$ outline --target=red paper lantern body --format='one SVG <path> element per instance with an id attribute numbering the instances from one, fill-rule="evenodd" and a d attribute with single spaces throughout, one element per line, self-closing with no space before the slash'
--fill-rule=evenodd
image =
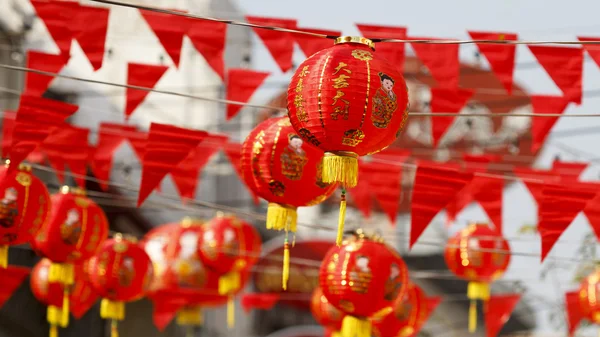
<path id="1" fill-rule="evenodd" d="M 319 324 L 328 329 L 335 331 L 339 331 L 342 325 L 342 321 L 344 317 L 344 313 L 335 307 L 329 302 L 327 298 L 323 293 L 320 287 L 317 287 L 313 292 L 310 306 L 312 314 L 315 319 Z"/>
<path id="2" fill-rule="evenodd" d="M 42 181 L 40 180 L 31 173 L 31 168 L 25 165 L 19 165 L 19 169 L 8 172 L 8 164 L 0 167 L 0 219 L 0 268 L 5 268 L 8 261 L 8 246 L 23 244 L 29 242 L 46 222 L 50 212 L 50 197 L 46 188 Z"/>
<path id="3" fill-rule="evenodd" d="M 580 285 L 579 294 L 581 312 L 587 319 L 596 324 L 600 324 L 600 303 L 598 299 L 600 295 L 600 270 L 596 270 L 585 278 Z"/>
<path id="4" fill-rule="evenodd" d="M 288 113 L 293 127 L 302 138 L 326 152 L 323 168 L 323 178 L 325 182 L 340 182 L 353 188 L 357 182 L 357 157 L 381 151 L 394 142 L 408 117 L 408 89 L 399 69 L 377 54 L 371 41 L 363 38 L 351 37 L 342 37 L 337 40 L 335 45 L 311 56 L 300 65 L 293 76 L 288 89 Z"/>
<path id="5" fill-rule="evenodd" d="M 375 319 L 373 323 L 373 329 L 377 337 L 404 337 L 413 336 L 424 325 L 428 315 L 427 299 L 424 292 L 418 286 L 413 283 L 409 283 L 407 291 L 403 297 L 398 297 L 394 303 L 393 311 L 381 318 Z"/>
<path id="6" fill-rule="evenodd" d="M 347 314 L 344 320 L 342 330 L 343 336 L 349 330 L 357 330 L 359 336 L 367 336 L 370 331 L 370 324 L 367 319 L 373 316 L 378 316 L 390 308 L 397 297 L 403 296 L 407 288 L 408 278 L 408 272 L 403 260 L 394 250 L 383 243 L 360 234 L 343 242 L 341 246 L 333 246 L 324 259 L 320 271 L 319 282 L 324 294 L 332 305 Z"/>

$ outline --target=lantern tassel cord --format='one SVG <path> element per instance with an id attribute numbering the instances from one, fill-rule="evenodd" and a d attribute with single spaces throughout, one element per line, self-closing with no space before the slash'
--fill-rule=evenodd
<path id="1" fill-rule="evenodd" d="M 477 327 L 477 301 L 473 298 L 470 302 L 469 315 L 468 328 L 470 333 L 474 333 L 476 331 Z"/>
<path id="2" fill-rule="evenodd" d="M 64 285 L 63 301 L 62 305 L 61 314 L 61 326 L 65 327 L 68 325 L 69 321 L 70 302 L 69 299 L 69 290 L 67 285 Z"/>
<path id="3" fill-rule="evenodd" d="M 234 296 L 230 295 L 228 299 L 227 306 L 227 324 L 229 329 L 233 329 L 235 325 L 235 305 Z"/>
<path id="4" fill-rule="evenodd" d="M 49 333 L 49 337 L 58 337 L 58 327 L 55 325 L 50 325 Z"/>
<path id="5" fill-rule="evenodd" d="M 287 290 L 288 280 L 289 280 L 290 264 L 290 252 L 287 231 L 284 243 L 284 254 L 283 258 L 282 277 L 282 288 L 283 290 Z"/>
<path id="6" fill-rule="evenodd" d="M 111 333 L 110 337 L 119 337 L 118 326 L 118 322 L 116 319 L 112 319 L 111 322 Z"/>
<path id="7" fill-rule="evenodd" d="M 0 268 L 2 268 L 6 269 L 8 266 L 8 252 L 9 246 L 7 245 L 0 245 Z"/>
<path id="8" fill-rule="evenodd" d="M 337 246 L 340 246 L 342 242 L 344 233 L 345 218 L 346 208 L 346 189 L 343 186 L 342 189 L 341 199 L 339 213 L 337 234 L 336 241 Z"/>

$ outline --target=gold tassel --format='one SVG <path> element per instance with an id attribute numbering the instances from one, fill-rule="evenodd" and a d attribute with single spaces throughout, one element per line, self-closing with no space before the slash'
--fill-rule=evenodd
<path id="1" fill-rule="evenodd" d="M 283 266 L 282 271 L 282 288 L 283 290 L 287 290 L 288 281 L 289 279 L 290 263 L 290 253 L 288 239 L 287 234 L 286 232 L 286 236 L 284 244 Z"/>
<path id="2" fill-rule="evenodd" d="M 112 319 L 111 322 L 111 337 L 119 337 L 118 326 L 118 322 L 116 319 Z"/>
<path id="3" fill-rule="evenodd" d="M 124 302 L 117 302 L 109 300 L 110 299 L 103 298 L 101 302 L 100 313 L 101 318 L 105 319 L 118 320 L 123 320 L 125 317 L 125 306 Z"/>
<path id="4" fill-rule="evenodd" d="M 476 331 L 477 327 L 477 301 L 473 299 L 470 302 L 469 314 L 468 329 L 470 333 L 474 333 Z"/>
<path id="5" fill-rule="evenodd" d="M 296 232 L 297 226 L 297 213 L 296 208 L 288 207 L 275 203 L 268 203 L 267 215 L 266 228 L 280 231 L 283 230 L 294 232 Z"/>
<path id="6" fill-rule="evenodd" d="M 178 325 L 185 326 L 201 326 L 203 323 L 202 311 L 202 307 L 198 306 L 193 307 L 187 307 L 179 311 L 177 315 L 176 321 Z"/>
<path id="7" fill-rule="evenodd" d="M 469 282 L 467 292 L 467 297 L 471 300 L 470 304 L 469 313 L 469 320 L 468 327 L 470 333 L 474 333 L 477 329 L 477 300 L 481 300 L 485 301 L 489 300 L 490 296 L 490 289 L 489 284 L 481 282 Z"/>
<path id="8" fill-rule="evenodd" d="M 342 192 L 339 212 L 338 223 L 338 229 L 336 241 L 337 246 L 340 246 L 342 242 L 344 233 L 345 216 L 346 210 L 346 192 L 345 188 L 342 187 Z"/>
<path id="9" fill-rule="evenodd" d="M 0 268 L 2 268 L 6 269 L 8 266 L 8 260 L 9 246 L 7 245 L 0 245 Z"/>
<path id="10" fill-rule="evenodd" d="M 50 337 L 58 337 L 58 327 L 55 325 L 50 325 L 49 336 Z"/>
<path id="11" fill-rule="evenodd" d="M 358 180 L 358 155 L 351 152 L 343 152 L 326 152 L 323 158 L 322 173 L 322 181 L 325 183 L 334 183 L 338 182 L 347 187 L 356 187 Z"/>
<path id="12" fill-rule="evenodd" d="M 237 290 L 241 287 L 241 278 L 239 272 L 235 271 L 230 272 L 223 275 L 219 278 L 219 283 L 218 287 L 219 295 L 224 295 L 229 294 Z"/>
<path id="13" fill-rule="evenodd" d="M 62 307 L 61 312 L 61 326 L 64 327 L 68 326 L 69 322 L 69 312 L 70 308 L 69 307 L 69 291 L 67 287 L 68 286 L 64 286 L 64 290 Z"/>
<path id="14" fill-rule="evenodd" d="M 335 331 L 331 333 L 330 337 L 342 337 L 342 336 L 340 332 L 341 331 Z"/>
<path id="15" fill-rule="evenodd" d="M 367 320 L 363 320 L 356 317 L 347 315 L 344 318 L 342 322 L 341 337 L 371 337 L 371 322 Z"/>
<path id="16" fill-rule="evenodd" d="M 233 328 L 235 324 L 235 303 L 234 298 L 231 294 L 228 299 L 227 308 L 227 324 L 229 329 Z"/>

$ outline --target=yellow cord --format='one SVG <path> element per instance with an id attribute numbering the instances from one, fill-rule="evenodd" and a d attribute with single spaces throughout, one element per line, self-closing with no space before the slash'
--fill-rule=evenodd
<path id="1" fill-rule="evenodd" d="M 232 330 L 235 325 L 235 304 L 233 295 L 230 295 L 228 300 L 227 307 L 227 320 L 228 328 Z"/>
<path id="2" fill-rule="evenodd" d="M 282 288 L 283 290 L 287 290 L 288 281 L 289 279 L 290 263 L 290 253 L 288 239 L 286 234 L 284 245 L 283 268 L 282 269 Z"/>
<path id="3" fill-rule="evenodd" d="M 339 212 L 338 225 L 338 229 L 336 241 L 337 246 L 340 246 L 343 240 L 344 230 L 345 221 L 346 205 L 346 192 L 345 188 L 342 188 L 342 192 Z"/>
<path id="4" fill-rule="evenodd" d="M 474 333 L 477 329 L 477 301 L 473 299 L 470 302 L 468 328 L 470 333 Z"/>

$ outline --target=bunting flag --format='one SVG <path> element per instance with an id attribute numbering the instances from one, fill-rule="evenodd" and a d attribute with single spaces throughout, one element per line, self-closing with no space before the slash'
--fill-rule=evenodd
<path id="1" fill-rule="evenodd" d="M 223 149 L 226 155 L 238 176 L 241 181 L 243 181 L 243 173 L 241 167 L 241 144 L 237 143 L 228 142 L 223 145 Z M 259 199 L 252 189 L 247 188 L 255 204 L 258 205 L 259 203 Z"/>
<path id="2" fill-rule="evenodd" d="M 309 57 L 318 52 L 322 50 L 330 47 L 334 45 L 331 39 L 326 39 L 305 34 L 292 34 L 295 40 L 306 57 Z M 341 36 L 341 31 L 336 31 L 319 29 L 307 28 L 297 28 L 304 31 L 332 36 Z M 379 54 L 380 49 L 378 49 Z"/>
<path id="3" fill-rule="evenodd" d="M 411 248 L 437 213 L 443 209 L 463 188 L 473 180 L 473 173 L 469 172 L 462 172 L 449 168 L 444 167 L 440 165 L 434 166 L 419 164 L 416 171 L 415 180 L 413 188 L 411 207 L 411 230 L 409 247 Z"/>
<path id="4" fill-rule="evenodd" d="M 6 111 L 3 113 L 2 128 L 2 143 L 1 148 L 2 154 L 2 158 L 8 158 L 9 151 L 12 144 L 12 136 L 15 123 L 16 116 L 16 112 L 10 111 Z"/>
<path id="5" fill-rule="evenodd" d="M 565 308 L 567 316 L 567 320 L 568 330 L 569 336 L 573 336 L 576 330 L 584 316 L 580 308 L 579 291 L 574 291 L 565 293 Z"/>
<path id="6" fill-rule="evenodd" d="M 0 293 L 0 309 L 9 300 L 12 295 L 19 287 L 27 277 L 30 273 L 31 269 L 25 267 L 13 266 L 9 266 L 6 268 L 0 268 L 0 278 L 1 282 Z"/>
<path id="7" fill-rule="evenodd" d="M 159 185 L 163 178 L 179 165 L 189 154 L 192 150 L 196 148 L 207 135 L 206 131 L 181 128 L 170 125 L 156 123 L 152 123 L 148 134 L 148 138 L 144 155 L 142 162 L 142 175 L 139 192 L 137 206 L 140 207 L 157 185 Z"/>
<path id="8" fill-rule="evenodd" d="M 372 191 L 371 187 L 369 183 L 370 180 L 368 174 L 363 166 L 362 161 L 359 161 L 359 175 L 361 178 L 356 186 L 347 190 L 348 194 L 349 194 L 355 208 L 357 208 L 363 215 L 366 219 L 370 218 L 371 214 L 372 198 Z"/>
<path id="9" fill-rule="evenodd" d="M 199 146 L 192 150 L 189 154 L 171 173 L 175 185 L 178 190 L 182 200 L 190 199 L 194 199 L 196 193 L 199 180 L 199 174 L 204 167 L 217 151 L 221 150 L 228 138 L 226 135 L 208 134 Z"/>
<path id="10" fill-rule="evenodd" d="M 391 26 L 356 24 L 357 27 L 363 36 L 370 38 L 391 38 L 403 40 L 407 39 L 407 29 L 404 27 Z M 377 54 L 383 57 L 397 68 L 402 70 L 404 67 L 405 53 L 405 43 L 384 43 L 377 43 Z"/>
<path id="11" fill-rule="evenodd" d="M 600 242 L 600 193 L 597 193 L 593 199 L 589 201 L 584 210 L 584 213 L 598 240 Z"/>
<path id="12" fill-rule="evenodd" d="M 368 179 L 371 192 L 392 224 L 395 225 L 401 198 L 402 188 L 402 175 L 403 167 L 398 165 L 391 165 L 386 163 L 370 162 L 365 162 L 361 163 L 364 166 L 365 176 L 372 177 L 372 179 Z"/>
<path id="13" fill-rule="evenodd" d="M 253 309 L 268 310 L 272 309 L 277 302 L 278 302 L 280 298 L 280 294 L 274 293 L 249 293 L 243 295 L 241 300 L 241 304 L 244 311 L 248 313 Z"/>
<path id="14" fill-rule="evenodd" d="M 148 138 L 148 134 L 145 132 L 135 130 L 137 131 L 132 131 L 128 132 L 127 139 L 139 161 L 142 162 L 144 157 L 147 142 Z"/>
<path id="15" fill-rule="evenodd" d="M 66 119 L 72 115 L 78 110 L 78 106 L 62 102 L 29 95 L 22 95 L 20 105 L 16 115 L 15 124 L 12 135 L 12 143 L 9 154 L 11 162 L 10 170 L 15 168 L 49 136 L 54 130 L 54 128 L 64 125 Z"/>
<path id="16" fill-rule="evenodd" d="M 76 17 L 80 7 L 77 2 L 67 1 L 55 1 L 31 0 L 31 2 L 36 11 L 38 17 L 41 18 L 48 31 L 58 48 L 62 56 L 68 59 L 70 56 L 70 52 L 73 36 L 74 38 L 74 30 L 72 19 Z"/>
<path id="17" fill-rule="evenodd" d="M 188 33 L 190 20 L 183 19 L 178 16 L 140 9 L 140 13 L 150 28 L 155 34 L 165 50 L 170 57 L 177 68 L 179 67 L 184 36 Z"/>
<path id="18" fill-rule="evenodd" d="M 446 113 L 459 114 L 463 108 L 474 94 L 474 90 L 461 89 L 431 88 L 431 100 L 430 107 L 432 113 Z M 455 118 L 454 116 L 436 116 L 431 118 L 432 138 L 433 146 L 436 147 L 443 136 L 454 122 Z"/>
<path id="19" fill-rule="evenodd" d="M 542 263 L 558 239 L 576 217 L 596 195 L 597 187 L 589 183 L 570 184 L 548 184 L 544 185 L 542 202 L 539 208 L 539 218 L 538 230 L 541 236 L 542 245 L 541 254 Z"/>
<path id="20" fill-rule="evenodd" d="M 476 174 L 467 188 L 467 192 L 470 196 L 470 200 L 478 202 L 486 213 L 498 232 L 502 234 L 502 213 L 503 197 L 504 179 L 499 179 L 495 177 L 491 177 L 482 175 L 478 175 L 475 173 L 482 173 L 487 172 L 490 164 L 494 157 L 492 156 L 481 156 L 463 155 L 467 169 L 470 170 Z M 482 162 L 485 166 L 481 166 Z"/>
<path id="21" fill-rule="evenodd" d="M 91 164 L 92 170 L 95 176 L 99 181 L 100 187 L 105 191 L 107 191 L 109 187 L 108 182 L 110 178 L 110 173 L 112 169 L 113 157 L 114 153 L 118 148 L 126 139 L 126 135 L 130 132 L 136 132 L 136 127 L 111 123 L 100 123 L 98 134 L 98 138 L 95 150 L 93 155 Z"/>
<path id="22" fill-rule="evenodd" d="M 569 100 L 564 97 L 557 96 L 534 95 L 530 97 L 533 111 L 534 114 L 543 114 L 547 113 L 558 114 L 563 114 L 569 104 Z M 557 121 L 559 117 L 539 117 L 533 116 L 531 124 L 532 144 L 532 148 L 531 149 L 533 153 L 537 153 L 545 141 L 550 131 Z"/>
<path id="23" fill-rule="evenodd" d="M 90 158 L 90 147 L 88 143 L 89 129 L 66 125 L 56 129 L 44 140 L 41 146 L 42 150 L 46 155 L 60 182 L 64 184 L 64 173 L 66 170 L 65 166 L 68 165 L 76 184 L 82 188 L 85 188 L 85 179 L 87 172 L 87 163 Z"/>
<path id="24" fill-rule="evenodd" d="M 516 306 L 520 300 L 521 296 L 520 294 L 505 294 L 501 295 L 492 295 L 486 303 L 485 315 L 486 335 L 488 337 L 496 337 L 510 317 Z"/>
<path id="25" fill-rule="evenodd" d="M 568 102 L 573 102 L 581 105 L 582 95 L 583 53 L 583 48 L 561 47 L 554 46 L 528 45 L 530 50 L 544 69 L 563 93 Z"/>
<path id="26" fill-rule="evenodd" d="M 224 71 L 225 67 L 224 62 L 224 56 L 227 28 L 227 24 L 219 22 L 192 19 L 189 23 L 188 37 L 189 37 L 194 47 L 204 58 L 208 64 L 223 81 L 225 80 L 225 75 Z"/>
<path id="27" fill-rule="evenodd" d="M 512 94 L 514 67 L 515 67 L 516 48 L 516 44 L 500 44 L 476 43 L 479 50 L 486 58 L 492 71 L 507 91 L 509 95 Z M 517 34 L 497 32 L 487 32 L 469 31 L 468 33 L 473 40 L 489 40 L 512 41 L 517 40 Z"/>
<path id="28" fill-rule="evenodd" d="M 110 12 L 108 8 L 80 5 L 77 10 L 76 17 L 76 26 L 74 36 L 90 63 L 96 72 L 102 67 L 104 58 Z"/>
<path id="29" fill-rule="evenodd" d="M 153 89 L 164 74 L 169 68 L 165 66 L 152 65 L 133 63 L 128 64 L 127 84 L 131 86 L 143 87 L 144 88 Z M 127 88 L 126 93 L 126 100 L 125 115 L 127 121 L 135 110 L 143 101 L 150 91 L 137 89 Z"/>
<path id="30" fill-rule="evenodd" d="M 543 195 L 544 184 L 551 184 L 556 183 L 561 179 L 554 171 L 550 171 L 538 170 L 527 168 L 518 168 L 518 167 L 513 170 L 514 174 L 518 177 L 527 188 L 529 192 L 538 206 L 538 222 L 539 220 L 539 214 L 540 206 L 542 202 L 544 194 Z"/>
<path id="31" fill-rule="evenodd" d="M 171 296 L 160 294 L 161 295 L 153 294 L 151 298 L 154 308 L 152 316 L 154 324 L 160 332 L 163 332 L 169 324 L 176 316 L 178 311 L 184 307 L 186 303 L 185 299 L 175 296 Z"/>
<path id="32" fill-rule="evenodd" d="M 410 43 L 416 55 L 427 68 L 439 87 L 452 89 L 453 88 L 458 88 L 459 84 L 459 74 L 460 70 L 459 55 L 459 44 L 438 44 L 416 43 Z M 437 39 L 419 37 L 410 37 L 409 40 L 439 40 Z"/>
<path id="33" fill-rule="evenodd" d="M 228 70 L 227 79 L 226 100 L 244 103 L 248 102 L 254 93 L 263 83 L 270 74 L 267 72 L 256 71 L 248 69 L 232 68 Z M 236 116 L 243 106 L 238 104 L 228 104 L 227 109 L 227 120 L 229 120 Z"/>
<path id="34" fill-rule="evenodd" d="M 585 169 L 588 167 L 589 163 L 579 162 L 563 162 L 556 159 L 553 163 L 552 170 L 560 175 L 562 180 L 577 181 Z"/>
<path id="35" fill-rule="evenodd" d="M 600 45 L 596 44 L 585 44 L 583 45 L 582 45 L 584 49 L 593 60 L 599 68 L 600 66 Z M 600 38 L 590 37 L 578 37 L 578 40 L 584 42 L 584 41 L 595 42 L 600 42 Z"/>
<path id="36" fill-rule="evenodd" d="M 68 59 L 61 55 L 48 54 L 34 51 L 29 51 L 27 54 L 27 62 L 26 64 L 27 68 L 43 71 L 45 72 L 58 73 L 66 66 Z M 42 97 L 41 96 L 46 92 L 54 78 L 54 76 L 49 76 L 27 71 L 25 78 L 25 84 L 23 94 Z"/>
<path id="37" fill-rule="evenodd" d="M 293 68 L 292 58 L 293 60 L 294 42 L 294 37 L 291 33 L 252 27 L 253 30 L 263 42 L 273 58 L 280 68 L 283 73 L 285 73 Z M 295 29 L 297 25 L 296 20 L 276 18 L 270 18 L 251 16 L 246 16 L 247 21 L 251 24 L 260 25 L 272 26 L 289 29 Z"/>

